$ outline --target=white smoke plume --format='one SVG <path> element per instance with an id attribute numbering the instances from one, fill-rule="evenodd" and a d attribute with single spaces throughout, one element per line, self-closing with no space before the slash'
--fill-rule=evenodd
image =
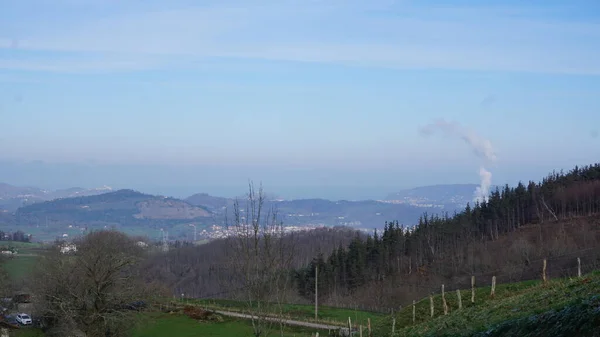
<path id="1" fill-rule="evenodd" d="M 487 201 L 488 197 L 490 193 L 490 189 L 492 178 L 492 173 L 487 170 L 482 166 L 479 171 L 480 179 L 480 186 L 477 187 L 474 193 L 474 201 L 482 202 L 483 201 Z"/>
<path id="2" fill-rule="evenodd" d="M 486 201 L 489 197 L 492 178 L 492 173 L 485 168 L 484 165 L 491 164 L 495 162 L 497 158 L 490 141 L 482 137 L 472 130 L 463 127 L 459 124 L 440 119 L 420 129 L 421 134 L 427 136 L 432 134 L 437 131 L 441 132 L 447 136 L 456 137 L 461 139 L 470 146 L 475 154 L 484 161 L 479 171 L 480 181 L 480 186 L 475 189 L 474 196 L 474 200 L 479 202 Z"/>

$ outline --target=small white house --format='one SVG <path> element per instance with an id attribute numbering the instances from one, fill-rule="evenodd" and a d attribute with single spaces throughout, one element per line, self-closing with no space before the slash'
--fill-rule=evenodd
<path id="1" fill-rule="evenodd" d="M 136 245 L 139 247 L 144 248 L 148 247 L 148 244 L 142 241 L 138 241 L 137 243 L 136 241 Z"/>
<path id="2" fill-rule="evenodd" d="M 60 252 L 64 254 L 65 254 L 78 251 L 77 250 L 77 248 L 75 244 L 70 244 L 64 243 L 60 248 Z"/>

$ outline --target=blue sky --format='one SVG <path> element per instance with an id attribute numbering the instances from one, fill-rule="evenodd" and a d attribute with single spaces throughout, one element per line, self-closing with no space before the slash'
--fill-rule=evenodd
<path id="1" fill-rule="evenodd" d="M 312 196 L 336 188 L 350 197 L 374 197 L 398 188 L 437 183 L 477 182 L 481 160 L 459 138 L 423 137 L 418 128 L 442 118 L 491 141 L 498 159 L 488 167 L 495 183 L 514 183 L 519 179 L 538 179 L 550 170 L 595 162 L 600 156 L 600 4 L 596 1 L 431 1 L 284 0 L 228 1 L 4 0 L 0 12 L 0 143 L 1 178 L 6 182 L 50 187 L 112 185 L 181 194 L 192 190 L 228 193 L 250 179 L 259 180 L 269 189 L 295 196 Z"/>

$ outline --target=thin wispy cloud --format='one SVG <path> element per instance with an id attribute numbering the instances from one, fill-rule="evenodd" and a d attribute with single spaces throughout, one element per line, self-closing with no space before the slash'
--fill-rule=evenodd
<path id="1" fill-rule="evenodd" d="M 230 58 L 238 62 L 247 59 L 328 63 L 353 66 L 410 69 L 445 69 L 584 74 L 600 75 L 600 46 L 594 42 L 600 40 L 600 23 L 560 19 L 553 8 L 485 7 L 423 7 L 407 2 L 375 2 L 371 3 L 330 1 L 301 2 L 297 1 L 221 2 L 209 6 L 191 7 L 184 3 L 171 4 L 172 8 L 146 7 L 139 3 L 139 9 L 132 5 L 118 9 L 116 3 L 105 4 L 97 17 L 86 11 L 85 21 L 79 16 L 66 14 L 76 1 L 62 2 L 57 5 L 66 7 L 59 20 L 42 20 L 33 30 L 27 21 L 12 23 L 12 32 L 27 32 L 13 36 L 0 36 L 0 50 L 17 49 L 33 53 L 49 52 L 94 53 L 99 60 L 110 54 L 105 63 L 84 58 L 68 60 L 73 66 L 71 71 L 118 70 L 134 70 L 172 67 L 180 58 Z M 43 63 L 33 60 L 18 60 L 13 56 L 0 58 L 0 68 L 48 71 L 61 71 L 60 60 Z"/>
<path id="2" fill-rule="evenodd" d="M 112 58 L 108 57 L 95 57 L 93 58 L 70 58 L 66 60 L 58 59 L 52 59 L 45 61 L 39 61 L 12 59 L 0 59 L 0 69 L 5 69 L 31 71 L 37 71 L 63 73 L 93 73 L 102 72 L 106 70 L 119 71 L 128 71 L 143 70 L 157 67 L 165 63 L 153 62 L 151 58 L 141 57 L 128 60 L 122 57 L 116 57 Z"/>

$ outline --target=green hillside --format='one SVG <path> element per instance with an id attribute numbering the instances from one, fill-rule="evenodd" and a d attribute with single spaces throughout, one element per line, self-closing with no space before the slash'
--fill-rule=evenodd
<path id="1" fill-rule="evenodd" d="M 130 190 L 118 190 L 118 191 L 97 195 L 58 199 L 26 206 L 19 208 L 15 214 L 16 224 L 23 230 L 34 235 L 36 239 L 51 239 L 66 233 L 70 236 L 75 236 L 80 234 L 86 229 L 114 227 L 132 234 L 147 234 L 149 229 L 156 229 L 162 227 L 171 227 L 183 223 L 208 224 L 211 220 L 211 213 L 202 207 L 192 205 L 182 200 L 145 194 Z"/>
<path id="2" fill-rule="evenodd" d="M 471 290 L 462 290 L 463 309 L 458 309 L 456 292 L 446 292 L 446 298 L 449 309 L 448 315 L 444 315 L 441 295 L 434 296 L 434 317 L 430 318 L 430 301 L 428 297 L 416 303 L 416 322 L 413 324 L 413 308 L 409 305 L 395 315 L 396 322 L 395 336 L 551 336 L 596 336 L 600 335 L 600 280 L 600 272 L 595 272 L 580 278 L 550 280 L 546 285 L 541 281 L 529 281 L 518 283 L 497 285 L 495 297 L 491 299 L 489 287 L 477 288 L 475 304 L 470 303 Z M 379 321 L 376 328 L 377 336 L 391 336 L 392 324 L 392 316 Z"/>

